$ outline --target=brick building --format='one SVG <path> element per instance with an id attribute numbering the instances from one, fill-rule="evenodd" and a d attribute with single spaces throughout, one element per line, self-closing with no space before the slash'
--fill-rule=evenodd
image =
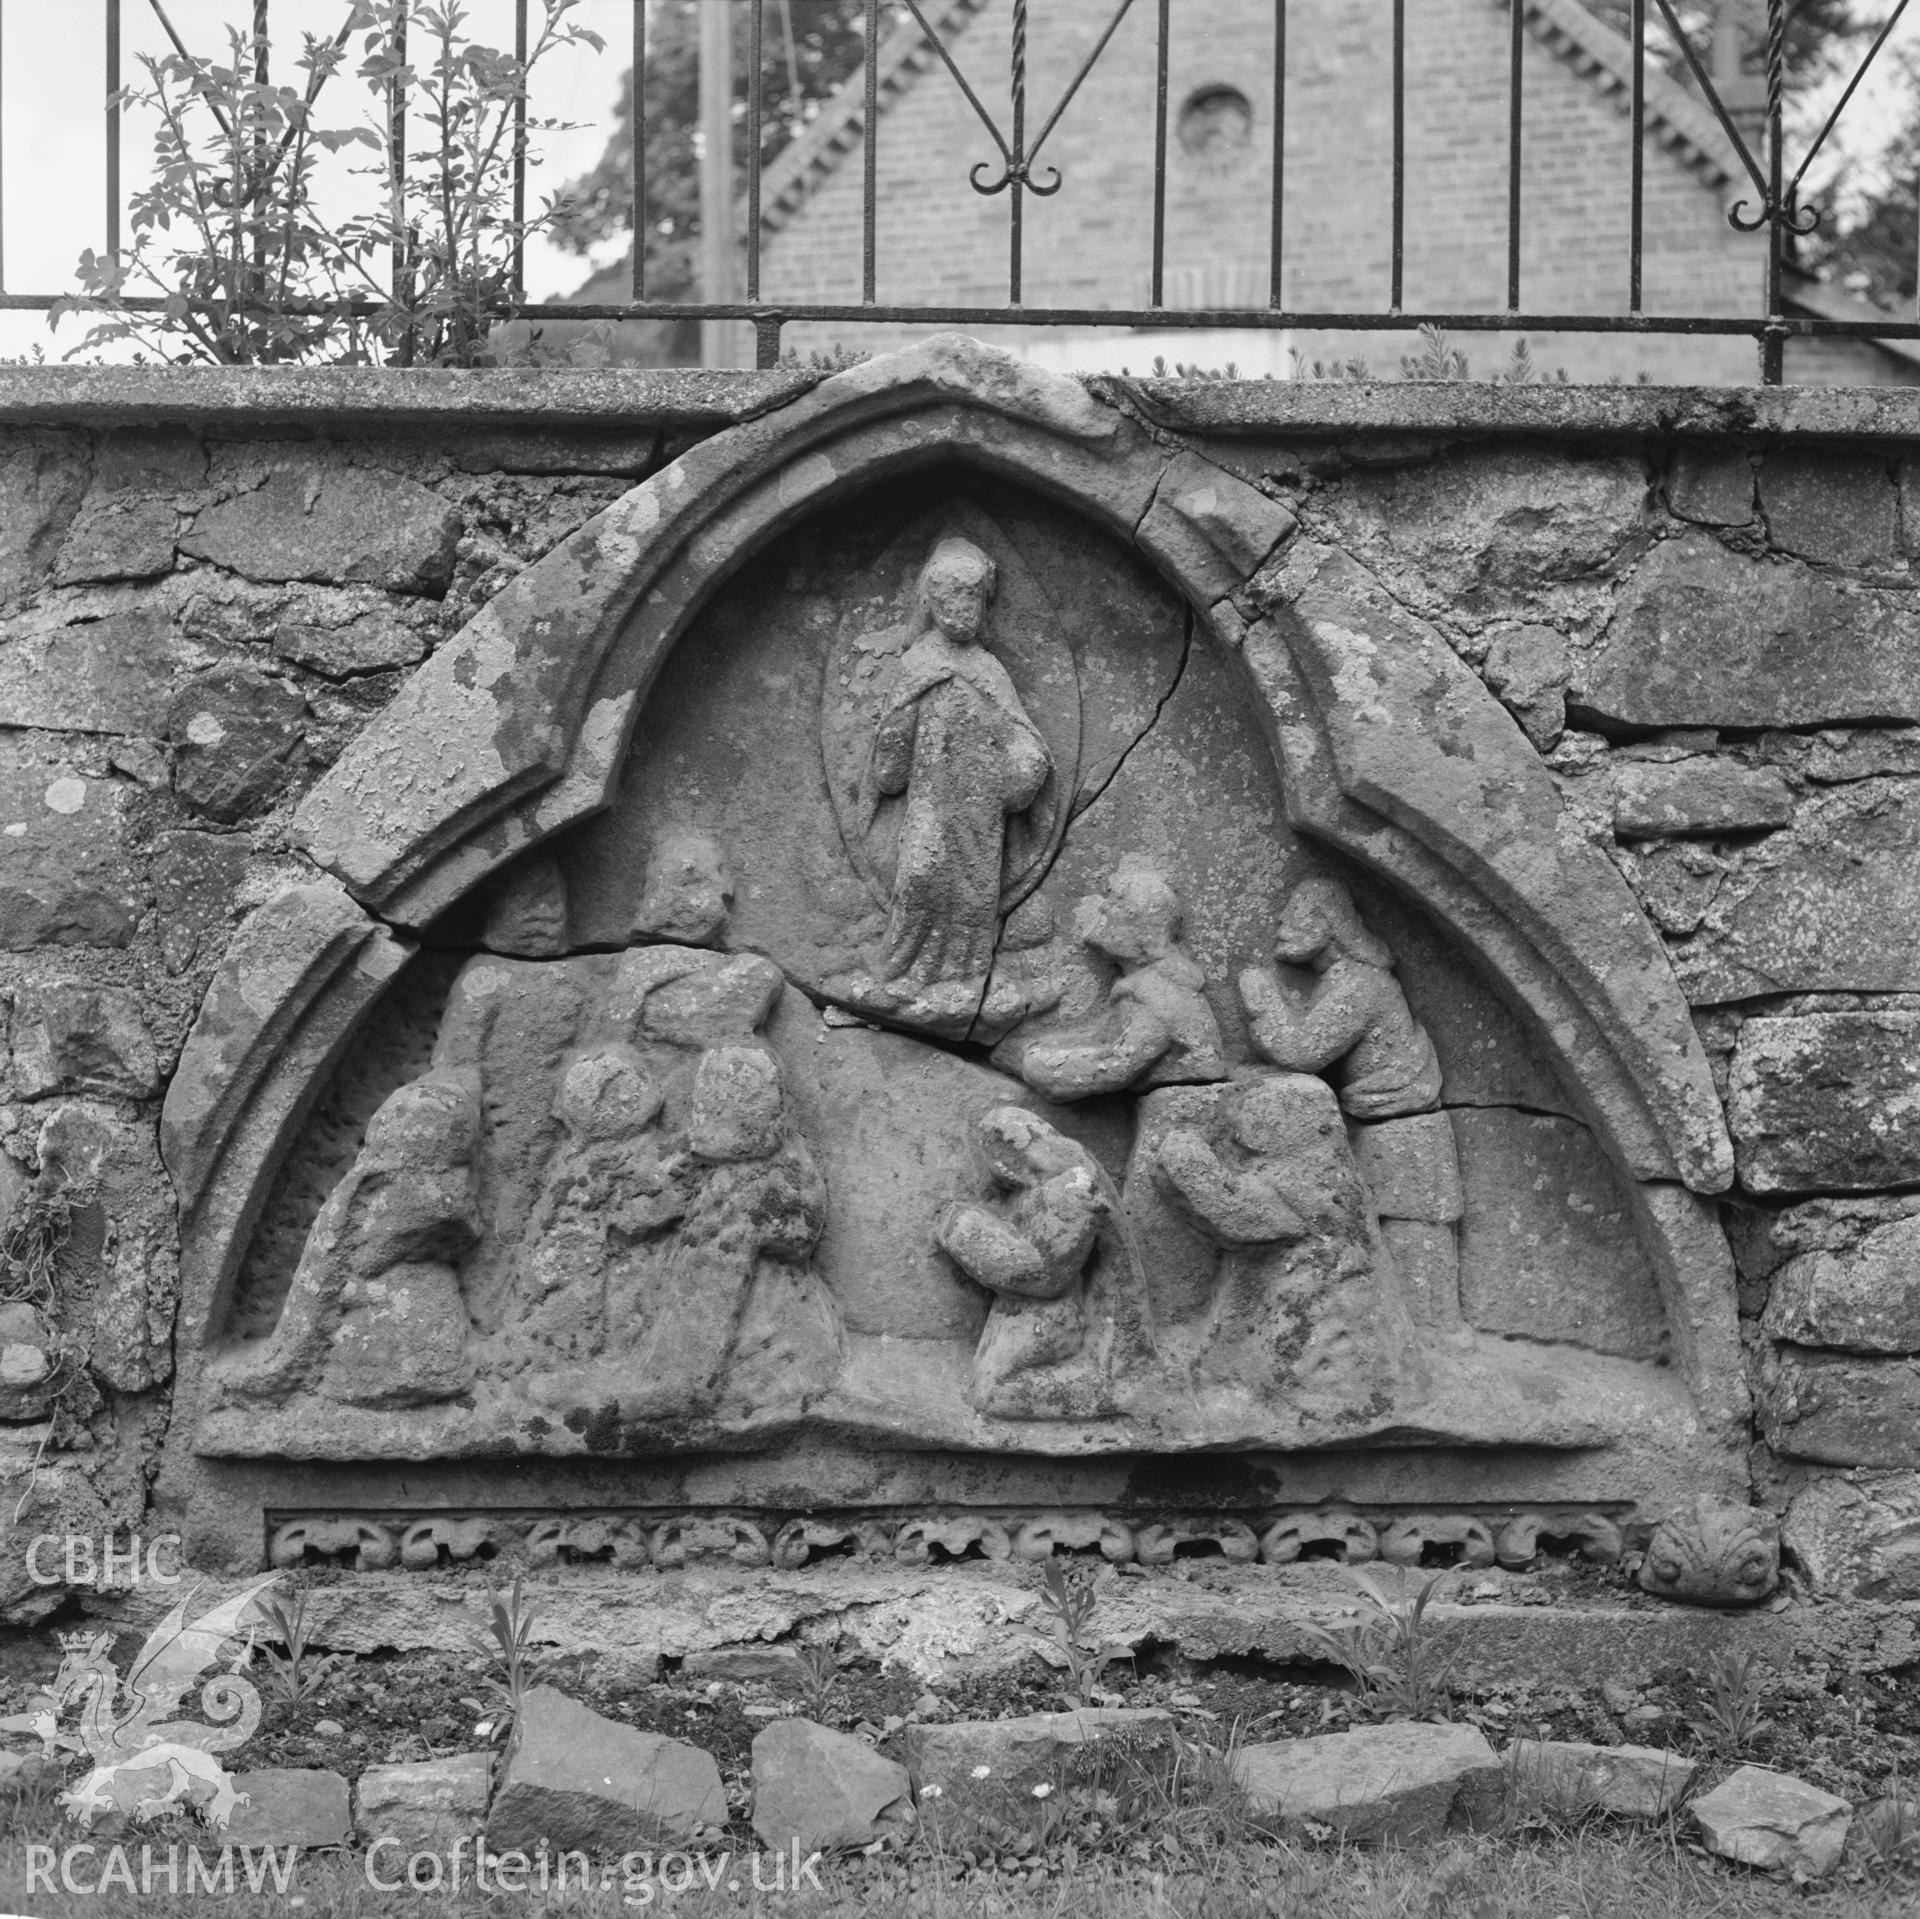
<path id="1" fill-rule="evenodd" d="M 1294 0 L 1287 13 L 1283 304 L 1296 310 L 1379 311 L 1389 307 L 1392 89 L 1389 0 Z M 1629 295 L 1629 45 L 1574 0 L 1525 0 L 1522 303 L 1531 312 L 1624 313 Z M 1506 302 L 1509 0 L 1413 0 L 1406 13 L 1405 301 L 1407 310 L 1499 311 Z M 1178 0 L 1171 33 L 1165 299 L 1168 306 L 1265 305 L 1269 289 L 1275 9 L 1256 0 Z M 1042 159 L 1064 176 L 1057 196 L 1025 198 L 1024 302 L 1034 306 L 1145 306 L 1149 300 L 1155 116 L 1155 9 L 1133 8 L 1049 137 Z M 1008 196 L 974 192 L 968 169 L 995 154 L 990 138 L 923 34 L 912 28 L 883 48 L 878 141 L 877 299 L 996 305 L 1008 296 Z M 1649 63 L 1644 175 L 1644 301 L 1647 312 L 1754 313 L 1760 308 L 1763 243 L 1730 227 L 1726 208 L 1752 189 L 1707 106 Z M 769 172 L 764 184 L 762 296 L 772 299 L 857 301 L 862 280 L 863 78 L 858 74 Z M 1156 353 L 1254 372 L 1285 372 L 1289 345 L 1311 358 L 1358 356 L 1387 371 L 1416 341 L 1405 333 L 1041 335 L 1010 328 L 990 336 L 1056 364 L 1149 367 Z M 1750 339 L 1566 334 L 1532 337 L 1535 360 L 1575 376 L 1744 383 L 1756 375 Z M 1114 0 L 1046 0 L 1031 11 L 1029 132 L 1039 126 L 1113 17 Z M 951 0 L 927 13 L 983 99 L 1004 117 L 1012 0 Z M 1788 379 L 1811 383 L 1904 384 L 1920 380 L 1920 358 L 1903 346 L 1821 341 L 1789 347 Z M 790 326 L 786 340 L 803 351 L 837 342 L 876 349 L 912 336 L 908 328 Z M 1867 311 L 1834 291 L 1796 280 L 1796 300 L 1823 310 Z M 1502 339 L 1462 339 L 1480 374 L 1505 358 Z"/>

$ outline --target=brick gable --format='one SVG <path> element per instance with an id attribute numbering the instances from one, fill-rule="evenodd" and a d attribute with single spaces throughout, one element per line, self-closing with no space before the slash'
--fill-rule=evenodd
<path id="1" fill-rule="evenodd" d="M 1299 310 L 1383 311 L 1390 300 L 1391 16 L 1386 0 L 1292 0 L 1286 97 L 1284 303 Z M 1533 312 L 1625 313 L 1628 299 L 1628 46 L 1573 0 L 1525 0 L 1522 307 Z M 1407 13 L 1405 303 L 1410 310 L 1498 311 L 1506 300 L 1508 0 L 1414 0 Z M 1182 0 L 1172 19 L 1165 301 L 1168 306 L 1265 305 L 1269 284 L 1274 12 L 1245 0 Z M 1041 160 L 1065 176 L 1057 197 L 1027 196 L 1023 299 L 1028 306 L 1147 305 L 1150 276 L 1155 88 L 1155 14 L 1134 8 L 1051 136 Z M 916 30 L 885 48 L 877 160 L 879 301 L 998 305 L 1008 289 L 1007 197 L 974 193 L 967 171 L 997 152 L 952 79 Z M 1750 186 L 1706 107 L 1651 70 L 1644 175 L 1644 299 L 1649 313 L 1756 311 L 1765 250 L 1727 225 L 1725 204 Z M 862 237 L 861 82 L 854 82 L 769 178 L 761 287 L 769 299 L 844 301 L 860 298 Z M 1535 337 L 1536 357 L 1586 378 L 1644 368 L 1664 378 L 1751 380 L 1755 348 L 1745 339 L 1569 336 Z M 1112 0 L 1051 0 L 1032 14 L 1029 129 L 1036 129 L 1112 17 Z M 949 0 L 941 33 L 984 101 L 1005 114 L 1011 0 Z M 1176 135 L 1183 106 L 1219 87 L 1233 87 L 1249 109 L 1244 142 L 1228 152 L 1192 152 Z M 1312 355 L 1359 353 L 1387 368 L 1409 339 L 1358 331 L 1302 338 Z M 919 329 L 791 327 L 788 341 L 803 347 L 833 338 L 879 349 Z M 1842 349 L 1856 381 L 1901 376 L 1878 348 Z M 1492 338 L 1473 353 L 1480 372 L 1506 353 Z"/>

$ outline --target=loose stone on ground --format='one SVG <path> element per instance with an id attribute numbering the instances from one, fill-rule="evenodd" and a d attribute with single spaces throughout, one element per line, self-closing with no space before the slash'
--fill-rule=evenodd
<path id="1" fill-rule="evenodd" d="M 445 1851 L 455 1840 L 472 1835 L 485 1820 L 495 1754 L 481 1751 L 425 1762 L 371 1766 L 360 1776 L 355 1793 L 355 1823 L 363 1843 L 392 1839 L 406 1856 L 419 1851 Z"/>
<path id="2" fill-rule="evenodd" d="M 348 1781 L 339 1773 L 324 1769 L 265 1769 L 236 1775 L 233 1788 L 248 1799 L 233 1812 L 222 1836 L 227 1843 L 239 1845 L 321 1847 L 345 1845 L 352 1834 Z"/>
<path id="3" fill-rule="evenodd" d="M 1826 1876 L 1840 1861 L 1852 1815 L 1848 1803 L 1791 1775 L 1745 1765 L 1714 1789 L 1692 1802 L 1691 1813 L 1711 1851 L 1740 1863 L 1817 1879 Z"/>
<path id="4" fill-rule="evenodd" d="M 1232 1770 L 1256 1817 L 1296 1835 L 1310 1824 L 1328 1827 L 1346 1841 L 1364 1844 L 1426 1840 L 1452 1830 L 1484 1828 L 1498 1822 L 1506 1789 L 1506 1770 L 1482 1734 L 1472 1727 L 1420 1724 L 1385 1725 L 1243 1748 L 1234 1758 Z"/>
<path id="5" fill-rule="evenodd" d="M 1671 1809 L 1687 1791 L 1698 1769 L 1696 1763 L 1664 1749 L 1627 1745 L 1612 1747 L 1565 1741 L 1517 1741 L 1502 1754 L 1510 1775 L 1514 1813 L 1538 1811 L 1569 1816 L 1595 1810 L 1626 1816 L 1657 1817 Z"/>
<path id="6" fill-rule="evenodd" d="M 597 1855 L 619 1855 L 639 1844 L 686 1844 L 707 1828 L 724 1826 L 729 1814 L 722 1780 L 714 1759 L 699 1748 L 609 1720 L 548 1687 L 537 1687 L 523 1699 L 487 1825 L 488 1845 L 495 1851 L 575 1848 Z"/>
<path id="7" fill-rule="evenodd" d="M 767 1726 L 753 1740 L 754 1830 L 763 1847 L 777 1853 L 795 1845 L 803 1852 L 859 1848 L 909 1831 L 915 1818 L 907 1769 L 879 1754 L 858 1739 L 802 1719 L 782 1719 Z"/>

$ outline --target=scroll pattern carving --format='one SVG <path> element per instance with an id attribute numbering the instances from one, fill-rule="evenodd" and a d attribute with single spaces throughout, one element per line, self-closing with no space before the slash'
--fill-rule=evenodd
<path id="1" fill-rule="evenodd" d="M 1424 1513 L 1367 1515 L 1340 1507 L 1259 1515 L 1195 1515 L 1138 1522 L 1098 1511 L 938 1512 L 910 1516 L 796 1517 L 770 1524 L 766 1514 L 600 1512 L 575 1515 L 471 1514 L 420 1517 L 327 1514 L 280 1518 L 270 1527 L 269 1560 L 278 1569 L 316 1562 L 350 1563 L 356 1570 L 419 1569 L 498 1558 L 537 1567 L 599 1563 L 624 1571 L 670 1571 L 699 1561 L 793 1570 L 824 1561 L 924 1566 L 974 1560 L 1031 1564 L 1064 1553 L 1097 1553 L 1111 1564 L 1169 1565 L 1182 1556 L 1218 1556 L 1230 1564 L 1280 1566 L 1318 1557 L 1355 1565 L 1379 1558 L 1396 1565 L 1527 1566 L 1553 1543 L 1605 1563 L 1619 1558 L 1624 1546 L 1623 1520 L 1597 1507 L 1532 1510 L 1516 1514 Z"/>

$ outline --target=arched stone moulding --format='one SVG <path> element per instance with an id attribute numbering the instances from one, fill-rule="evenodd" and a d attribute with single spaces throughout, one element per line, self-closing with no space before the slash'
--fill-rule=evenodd
<path id="1" fill-rule="evenodd" d="M 181 1191 L 187 1276 L 182 1348 L 196 1349 L 213 1333 L 265 1190 L 332 1058 L 409 949 L 399 932 L 420 929 L 509 860 L 608 803 L 647 687 L 697 612 L 749 556 L 809 513 L 891 477 L 945 463 L 983 470 L 1051 495 L 1138 547 L 1246 664 L 1294 823 L 1416 900 L 1474 951 L 1561 1066 L 1605 1150 L 1625 1176 L 1665 1290 L 1677 1359 L 1705 1429 L 1730 1446 L 1744 1411 L 1730 1262 L 1701 1195 L 1727 1186 L 1732 1155 L 1708 1068 L 1662 948 L 1613 866 L 1578 833 L 1519 727 L 1434 632 L 1400 608 L 1347 556 L 1295 538 L 1293 516 L 1244 481 L 1094 400 L 1082 386 L 958 337 L 944 337 L 836 375 L 784 409 L 716 435 L 625 495 L 513 582 L 418 672 L 301 806 L 295 826 L 314 860 L 354 896 L 310 888 L 263 908 L 242 932 L 189 1040 L 163 1123 L 165 1150 Z"/>

